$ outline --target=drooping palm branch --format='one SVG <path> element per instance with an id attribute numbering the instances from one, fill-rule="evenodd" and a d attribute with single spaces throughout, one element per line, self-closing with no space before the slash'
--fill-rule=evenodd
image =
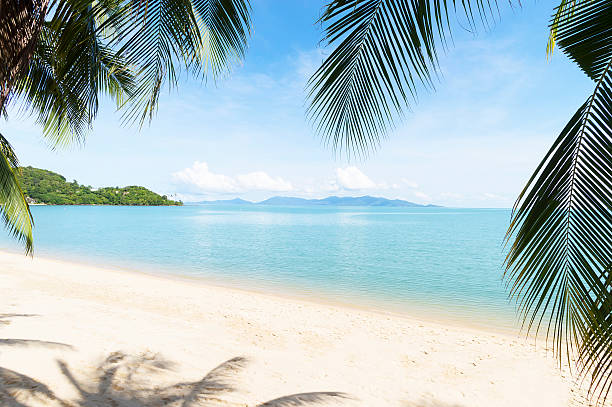
<path id="1" fill-rule="evenodd" d="M 377 145 L 392 127 L 396 118 L 401 116 L 412 100 L 416 99 L 419 87 L 433 88 L 438 67 L 437 50 L 439 46 L 445 47 L 451 32 L 451 16 L 462 15 L 471 27 L 475 27 L 478 21 L 487 26 L 495 16 L 497 8 L 496 1 L 480 0 L 465 1 L 427 0 L 335 0 L 327 6 L 320 20 L 325 27 L 324 42 L 335 47 L 309 81 L 308 86 L 309 107 L 307 113 L 316 130 L 327 142 L 349 154 L 353 152 L 362 153 Z"/>
<path id="2" fill-rule="evenodd" d="M 94 33 L 84 27 L 80 34 L 72 35 L 70 39 L 64 38 L 66 30 L 57 31 L 53 29 L 51 24 L 47 24 L 42 30 L 36 50 L 26 73 L 16 85 L 15 89 L 23 110 L 34 114 L 44 130 L 44 134 L 56 145 L 64 145 L 75 139 L 82 140 L 86 133 L 90 129 L 97 114 L 99 99 L 103 94 L 115 100 L 118 106 L 134 91 L 134 76 L 123 58 L 119 57 L 111 48 L 102 44 Z"/>
<path id="3" fill-rule="evenodd" d="M 547 49 L 551 54 L 556 43 L 568 57 L 578 64 L 581 69 L 594 81 L 599 80 L 601 74 L 612 55 L 612 25 L 610 24 L 612 13 L 609 2 L 605 1 L 577 0 L 562 0 L 553 17 L 551 22 L 549 43 Z"/>
<path id="4" fill-rule="evenodd" d="M 151 120 L 155 112 L 160 92 L 166 83 L 171 87 L 177 86 L 179 74 L 183 71 L 190 72 L 198 76 L 215 79 L 230 71 L 235 64 L 242 60 L 246 51 L 251 29 L 249 0 L 139 0 L 125 0 L 122 5 L 127 11 L 119 14 L 117 18 L 111 19 L 117 27 L 112 46 L 119 45 L 118 53 L 126 58 L 129 63 L 136 66 L 137 86 L 133 97 L 127 101 L 124 119 L 128 121 L 136 121 L 142 124 L 147 120 Z"/>
<path id="5" fill-rule="evenodd" d="M 9 232 L 20 241 L 24 243 L 26 254 L 32 253 L 33 245 L 33 219 L 24 195 L 19 185 L 17 178 L 17 173 L 19 169 L 19 163 L 16 155 L 11 145 L 1 133 L 0 136 L 0 194 L 1 214 L 3 221 Z"/>
<path id="6" fill-rule="evenodd" d="M 36 112 L 47 136 L 58 144 L 64 144 L 73 139 L 82 139 L 96 118 L 100 95 L 107 95 L 114 99 L 128 122 L 151 120 L 155 112 L 160 93 L 166 84 L 176 87 L 179 73 L 186 72 L 215 79 L 227 71 L 245 55 L 250 29 L 249 0 L 98 0 L 58 0 L 53 3 L 52 12 L 41 33 L 28 75 L 23 76 L 18 93 L 26 96 L 26 107 Z"/>
<path id="7" fill-rule="evenodd" d="M 511 285 L 511 294 L 519 300 L 519 306 L 527 328 L 537 330 L 543 323 L 547 328 L 547 337 L 551 337 L 558 355 L 565 354 L 569 358 L 573 351 L 577 351 L 583 374 L 592 374 L 592 387 L 605 396 L 610 388 L 612 371 L 612 330 L 610 326 L 611 302 L 609 268 L 612 263 L 612 24 L 612 2 L 603 0 L 582 0 L 563 6 L 562 11 L 555 14 L 552 23 L 555 42 L 596 83 L 593 92 L 567 124 L 521 193 L 514 208 L 507 239 L 513 241 L 506 260 L 507 276 Z"/>
<path id="8" fill-rule="evenodd" d="M 612 139 L 609 134 L 612 127 L 612 112 L 610 88 L 612 84 L 612 70 L 606 70 L 592 95 L 577 111 L 543 160 L 519 197 L 508 236 L 514 240 L 507 258 L 508 277 L 512 282 L 511 293 L 522 298 L 520 305 L 525 317 L 529 317 L 529 326 L 539 323 L 549 309 L 552 333 L 559 348 L 564 337 L 571 340 L 578 339 L 579 331 L 587 321 L 595 299 L 589 293 L 593 287 L 599 294 L 601 272 L 612 260 L 610 245 L 612 238 L 612 183 Z"/>
<path id="9" fill-rule="evenodd" d="M 598 299 L 594 302 L 593 317 L 594 322 L 587 327 L 580 349 L 578 360 L 581 366 L 581 370 L 583 374 L 590 374 L 590 390 L 598 399 L 607 398 L 612 387 L 612 269 L 612 263 L 603 273 L 601 279 L 607 293 L 600 293 Z"/>

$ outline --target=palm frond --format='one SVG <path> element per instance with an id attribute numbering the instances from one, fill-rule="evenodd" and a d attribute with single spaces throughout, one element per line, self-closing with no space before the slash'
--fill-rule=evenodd
<path id="1" fill-rule="evenodd" d="M 556 44 L 559 25 L 561 25 L 564 17 L 566 18 L 572 14 L 575 10 L 576 0 L 561 0 L 561 3 L 555 9 L 555 11 L 550 23 L 549 28 L 549 36 L 546 51 L 547 57 L 552 57 Z"/>
<path id="2" fill-rule="evenodd" d="M 599 79 L 612 55 L 612 3 L 608 0 L 563 0 L 554 15 L 550 25 L 550 35 L 547 50 L 550 55 L 555 44 L 571 59 L 575 61 L 588 76 L 595 81 Z"/>
<path id="3" fill-rule="evenodd" d="M 593 323 L 588 326 L 581 346 L 578 360 L 581 366 L 581 373 L 584 375 L 590 375 L 590 393 L 597 396 L 598 401 L 602 398 L 607 398 L 612 387 L 612 263 L 604 271 L 601 277 L 605 290 L 601 292 L 595 303 L 595 307 L 593 310 Z"/>
<path id="4" fill-rule="evenodd" d="M 350 154 L 352 150 L 363 154 L 370 148 L 376 146 L 392 127 L 396 117 L 401 116 L 412 100 L 416 100 L 418 87 L 432 88 L 438 67 L 437 48 L 439 44 L 446 45 L 446 39 L 451 33 L 450 15 L 461 8 L 470 25 L 475 28 L 478 18 L 486 25 L 494 18 L 498 3 L 489 0 L 457 1 L 435 0 L 334 0 L 327 6 L 320 20 L 326 26 L 324 40 L 328 46 L 337 45 L 310 79 L 307 86 L 309 103 L 307 115 L 315 125 L 315 131 L 324 137 L 325 141 Z"/>
<path id="5" fill-rule="evenodd" d="M 0 153 L 5 157 L 9 164 L 12 169 L 19 169 L 19 161 L 14 151 L 12 146 L 4 136 L 0 133 Z"/>
<path id="6" fill-rule="evenodd" d="M 604 68 L 593 93 L 571 118 L 521 193 L 515 205 L 506 239 L 514 239 L 506 259 L 506 276 L 511 286 L 511 295 L 519 300 L 519 308 L 527 329 L 535 328 L 537 332 L 543 322 L 547 327 L 547 339 L 551 337 L 558 356 L 563 348 L 568 356 L 581 345 L 589 331 L 598 331 L 598 322 L 592 315 L 599 301 L 608 295 L 605 282 L 601 277 L 605 268 L 612 263 L 611 245 L 612 239 L 612 58 Z"/>
<path id="7" fill-rule="evenodd" d="M 198 52 L 196 56 L 196 72 L 205 75 L 209 72 L 212 78 L 218 78 L 231 70 L 232 66 L 241 62 L 246 53 L 251 30 L 250 6 L 249 1 L 235 0 L 218 1 L 204 0 L 192 0 L 198 31 Z"/>
<path id="8" fill-rule="evenodd" d="M 31 254 L 33 249 L 33 220 L 30 210 L 20 186 L 16 174 L 19 164 L 13 149 L 10 144 L 2 134 L 0 134 L 0 210 L 3 221 L 10 234 L 12 235 L 24 244 L 26 254 Z"/>
<path id="9" fill-rule="evenodd" d="M 121 46 L 118 52 L 137 68 L 137 84 L 133 97 L 127 101 L 124 119 L 129 122 L 138 121 L 141 125 L 147 120 L 151 120 L 156 111 L 160 93 L 166 83 L 171 88 L 176 86 L 180 72 L 189 72 L 205 76 L 209 74 L 215 78 L 227 71 L 244 56 L 250 31 L 250 6 L 248 0 L 147 0 L 127 0 L 125 5 L 130 12 L 119 14 L 117 35 L 115 39 Z"/>
<path id="10" fill-rule="evenodd" d="M 118 106 L 124 102 L 125 98 L 131 95 L 134 87 L 134 77 L 125 60 L 100 40 L 95 23 L 96 14 L 90 10 L 76 7 L 72 8 L 64 5 L 42 29 L 36 49 L 26 74 L 16 85 L 16 92 L 20 97 L 22 102 L 22 110 L 35 114 L 39 123 L 43 126 L 45 136 L 51 139 L 54 145 L 64 145 L 73 140 L 82 140 L 92 124 L 97 114 L 100 95 L 106 95 L 115 100 Z"/>

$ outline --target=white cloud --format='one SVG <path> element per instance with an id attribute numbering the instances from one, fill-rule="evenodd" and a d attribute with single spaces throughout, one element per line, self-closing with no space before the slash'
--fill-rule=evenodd
<path id="1" fill-rule="evenodd" d="M 452 192 L 442 192 L 441 194 L 440 192 L 440 197 L 444 198 L 453 199 L 462 199 L 465 197 L 461 194 Z"/>
<path id="2" fill-rule="evenodd" d="M 418 198 L 425 200 L 431 200 L 431 197 L 425 193 L 421 191 L 414 191 L 413 194 Z"/>
<path id="3" fill-rule="evenodd" d="M 281 176 L 273 176 L 263 171 L 256 171 L 233 175 L 229 175 L 213 172 L 206 162 L 196 161 L 192 166 L 172 174 L 173 180 L 184 187 L 180 192 L 184 194 L 229 194 L 239 196 L 253 192 L 288 193 L 298 196 L 318 196 L 334 194 L 354 194 L 364 190 L 370 193 L 381 193 L 393 191 L 406 191 L 412 196 L 424 201 L 432 201 L 431 197 L 425 193 L 413 187 L 416 183 L 406 186 L 407 182 L 403 178 L 399 183 L 387 182 L 376 182 L 355 166 L 339 167 L 335 169 L 335 175 L 326 179 L 314 178 L 296 185 Z M 185 198 L 184 200 L 198 200 Z"/>
<path id="4" fill-rule="evenodd" d="M 238 183 L 246 190 L 271 191 L 290 191 L 294 189 L 290 182 L 284 180 L 280 177 L 273 177 L 262 171 L 258 171 L 250 173 L 236 176 Z"/>
<path id="5" fill-rule="evenodd" d="M 357 168 L 353 166 L 351 166 L 344 168 L 336 168 L 336 177 L 338 185 L 342 188 L 348 190 L 353 190 L 370 189 L 378 187 L 371 179 Z"/>
<path id="6" fill-rule="evenodd" d="M 341 188 L 338 184 L 338 182 L 334 179 L 328 181 L 323 183 L 321 188 L 320 189 L 324 192 L 336 192 L 340 190 Z"/>
<path id="7" fill-rule="evenodd" d="M 385 182 L 383 182 L 381 183 L 376 185 L 376 189 L 384 190 L 388 190 L 391 189 L 396 190 L 400 189 L 400 185 L 399 185 L 395 183 L 389 184 Z"/>
<path id="8" fill-rule="evenodd" d="M 193 187 L 201 192 L 235 193 L 253 191 L 271 191 L 276 192 L 293 190 L 292 184 L 280 177 L 273 177 L 262 171 L 258 171 L 239 175 L 233 177 L 221 174 L 217 174 L 210 171 L 207 163 L 196 161 L 192 166 L 172 174 L 175 181 Z"/>
<path id="9" fill-rule="evenodd" d="M 482 195 L 487 199 L 497 200 L 501 200 L 508 199 L 504 196 L 492 193 L 486 192 Z"/>
<path id="10" fill-rule="evenodd" d="M 402 181 L 406 186 L 410 188 L 417 189 L 419 186 L 419 184 L 415 182 L 405 178 L 402 178 Z"/>
<path id="11" fill-rule="evenodd" d="M 228 176 L 220 174 L 216 174 L 210 171 L 207 163 L 196 161 L 192 167 L 184 169 L 173 174 L 174 179 L 182 183 L 195 186 L 199 190 L 210 192 L 238 192 L 239 188 L 236 181 L 232 178 Z"/>

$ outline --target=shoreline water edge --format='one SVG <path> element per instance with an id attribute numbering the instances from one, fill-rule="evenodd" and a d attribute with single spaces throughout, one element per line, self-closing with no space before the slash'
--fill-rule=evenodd
<path id="1" fill-rule="evenodd" d="M 82 398 L 152 397 L 173 383 L 196 383 L 221 364 L 225 382 L 231 382 L 231 388 L 214 397 L 232 405 L 253 405 L 286 395 L 323 392 L 346 395 L 337 400 L 332 396 L 327 405 L 371 406 L 376 405 L 403 406 L 563 406 L 582 399 L 569 373 L 556 367 L 556 362 L 545 345 L 515 334 L 493 332 L 350 307 L 213 285 L 197 280 L 102 268 L 70 262 L 0 252 L 0 286 L 5 294 L 0 300 L 2 312 L 0 368 L 18 374 L 15 380 L 31 380 L 52 390 L 54 399 L 20 390 L 14 396 L 29 406 L 82 403 Z M 98 395 L 104 380 L 118 381 Z M 90 386 L 74 386 L 82 380 Z M 113 371 L 111 379 L 103 373 Z"/>

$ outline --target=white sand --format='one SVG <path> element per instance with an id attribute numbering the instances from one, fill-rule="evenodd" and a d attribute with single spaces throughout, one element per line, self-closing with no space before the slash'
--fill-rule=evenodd
<path id="1" fill-rule="evenodd" d="M 161 405 L 252 406 L 283 396 L 306 392 L 299 399 L 309 406 L 317 397 L 329 405 L 427 407 L 560 407 L 580 403 L 571 379 L 556 368 L 554 359 L 541 343 L 537 350 L 531 342 L 519 336 L 445 326 L 437 323 L 355 309 L 212 286 L 205 283 L 123 271 L 106 270 L 85 265 L 0 253 L 0 406 L 72 405 L 77 406 L 152 406 Z M 287 399 L 265 405 L 279 407 L 299 405 Z M 321 395 L 314 392 L 343 392 L 347 398 Z M 246 358 L 227 363 L 213 372 L 215 367 L 235 357 Z"/>

